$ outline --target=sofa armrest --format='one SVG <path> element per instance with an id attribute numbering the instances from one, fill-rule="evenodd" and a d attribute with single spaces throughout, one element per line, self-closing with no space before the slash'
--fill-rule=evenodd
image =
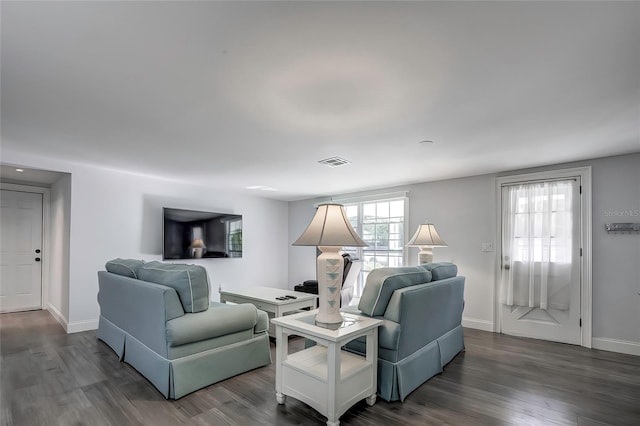
<path id="1" fill-rule="evenodd" d="M 384 322 L 378 327 L 378 341 L 379 347 L 391 350 L 397 350 L 399 346 L 401 328 L 399 323 L 393 321 L 381 316 L 373 317 Z M 348 306 L 340 309 L 341 313 L 342 312 L 354 315 L 358 315 L 369 318 L 371 317 L 363 313 L 355 306 Z M 362 337 L 355 340 L 360 341 L 360 344 L 364 349 L 366 340 Z M 365 352 L 363 348 L 362 350 L 363 354 Z"/>
<path id="2" fill-rule="evenodd" d="M 258 321 L 258 309 L 252 304 L 242 304 L 234 305 L 211 302 L 209 309 L 205 311 L 196 313 L 188 313 L 183 316 L 167 322 L 166 327 L 167 342 L 169 346 L 173 347 L 248 330 L 252 332 Z"/>
<path id="3" fill-rule="evenodd" d="M 184 313 L 177 294 L 172 288 L 135 279 L 99 270 L 98 275 L 99 285 L 98 302 L 100 306 L 100 315 L 118 327 L 126 331 L 145 345 L 162 356 L 167 356 L 166 343 L 165 322 L 182 317 Z"/>
<path id="4" fill-rule="evenodd" d="M 389 303 L 384 318 L 401 324 L 402 333 L 400 337 L 399 348 L 400 356 L 403 357 L 428 344 L 461 324 L 463 304 L 464 282 L 465 278 L 461 276 L 454 277 L 401 289 L 395 291 Z"/>
<path id="5" fill-rule="evenodd" d="M 267 313 L 261 310 L 257 310 L 257 322 L 254 328 L 254 334 L 258 334 L 263 333 L 268 331 L 269 325 L 269 317 Z"/>

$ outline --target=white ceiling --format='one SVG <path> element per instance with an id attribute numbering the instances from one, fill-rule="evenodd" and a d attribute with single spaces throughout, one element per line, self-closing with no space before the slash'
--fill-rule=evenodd
<path id="1" fill-rule="evenodd" d="M 287 200 L 470 175 L 640 151 L 640 2 L 70 2 L 1 2 L 2 148 L 238 190 L 257 185 L 278 189 L 258 195 Z M 353 163 L 333 169 L 316 162 L 331 156 L 344 157 Z"/>

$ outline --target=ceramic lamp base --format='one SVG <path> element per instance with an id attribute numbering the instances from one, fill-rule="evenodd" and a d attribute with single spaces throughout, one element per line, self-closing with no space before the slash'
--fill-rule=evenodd
<path id="1" fill-rule="evenodd" d="M 421 246 L 420 248 L 419 257 L 419 264 L 430 263 L 433 261 L 433 251 L 432 247 L 425 246 Z"/>
<path id="2" fill-rule="evenodd" d="M 344 259 L 339 253 L 341 247 L 318 246 L 321 253 L 317 259 L 317 273 L 319 304 L 319 310 L 316 319 L 316 323 L 329 325 L 342 323 L 343 319 L 340 313 L 340 307 L 342 280 L 344 264 Z"/>

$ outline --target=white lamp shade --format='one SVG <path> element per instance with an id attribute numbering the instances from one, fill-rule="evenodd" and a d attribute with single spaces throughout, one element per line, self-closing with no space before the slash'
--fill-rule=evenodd
<path id="1" fill-rule="evenodd" d="M 445 241 L 440 237 L 435 228 L 433 224 L 428 223 L 426 224 L 421 224 L 415 233 L 406 246 L 410 247 L 429 246 L 437 246 L 446 247 L 447 245 Z"/>
<path id="2" fill-rule="evenodd" d="M 318 206 L 315 215 L 306 229 L 303 233 L 293 244 L 295 246 L 323 246 L 327 247 L 331 246 L 338 247 L 348 246 L 353 247 L 366 247 L 367 245 L 358 235 L 351 225 L 341 204 L 322 204 Z"/>
<path id="3" fill-rule="evenodd" d="M 206 247 L 202 239 L 196 239 L 191 243 L 192 244 L 188 247 L 193 249 L 198 248 L 206 248 Z"/>

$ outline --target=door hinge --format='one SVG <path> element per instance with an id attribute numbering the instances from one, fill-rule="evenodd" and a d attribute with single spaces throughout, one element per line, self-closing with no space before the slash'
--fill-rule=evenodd
<path id="1" fill-rule="evenodd" d="M 583 254 L 583 250 L 584 249 L 580 248 L 580 255 L 582 258 Z"/>
<path id="2" fill-rule="evenodd" d="M 582 320 L 580 317 L 579 322 L 579 326 L 582 327 Z"/>
<path id="3" fill-rule="evenodd" d="M 580 185 L 579 188 L 579 193 L 582 194 L 582 185 Z"/>

